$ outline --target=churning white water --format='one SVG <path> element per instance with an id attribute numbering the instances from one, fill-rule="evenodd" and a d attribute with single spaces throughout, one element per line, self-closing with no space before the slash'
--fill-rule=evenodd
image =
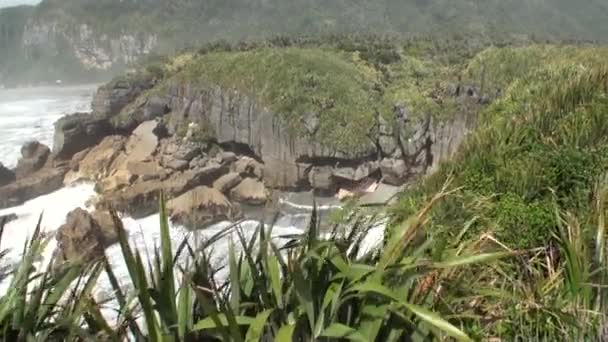
<path id="1" fill-rule="evenodd" d="M 0 90 L 0 160 L 6 167 L 14 167 L 20 156 L 20 148 L 26 141 L 36 140 L 52 148 L 53 128 L 53 123 L 64 115 L 79 112 L 90 112 L 92 96 L 96 89 L 96 85 L 81 85 L 83 86 L 59 87 L 39 87 L 33 88 Z"/>

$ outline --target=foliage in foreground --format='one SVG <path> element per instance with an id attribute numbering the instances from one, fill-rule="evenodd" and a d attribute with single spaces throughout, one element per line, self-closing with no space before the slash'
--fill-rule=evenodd
<path id="1" fill-rule="evenodd" d="M 495 248 L 479 241 L 460 241 L 439 247 L 426 237 L 424 229 L 428 209 L 450 193 L 441 192 L 420 212 L 403 225 L 401 234 L 397 235 L 381 250 L 365 248 L 363 239 L 376 222 L 376 218 L 357 216 L 350 223 L 337 226 L 323 238 L 313 213 L 308 233 L 283 238 L 289 241 L 282 245 L 272 234 L 272 227 L 267 230 L 261 226 L 250 237 L 237 226 L 222 231 L 197 248 L 184 241 L 174 254 L 169 239 L 169 227 L 166 216 L 160 214 L 161 244 L 150 261 L 146 262 L 137 250 L 132 249 L 124 232 L 119 229 L 121 249 L 130 275 L 129 290 L 125 291 L 106 260 L 88 267 L 84 270 L 75 264 L 59 272 L 49 268 L 43 274 L 35 270 L 36 259 L 45 245 L 38 232 L 24 250 L 24 258 L 13 275 L 8 293 L 0 299 L 0 334 L 7 340 L 53 339 L 70 340 L 97 338 L 120 341 L 127 336 L 153 341 L 175 340 L 298 341 L 327 340 L 386 341 L 440 339 L 451 337 L 460 340 L 470 340 L 462 329 L 472 313 L 463 314 L 465 306 L 456 304 L 466 298 L 480 297 L 457 270 L 478 263 L 492 263 L 514 252 L 486 252 Z M 102 303 L 95 302 L 91 293 L 105 265 L 108 278 L 114 287 L 118 317 L 115 321 L 107 321 L 102 314 Z M 225 266 L 219 268 L 211 260 L 210 249 L 218 240 L 233 237 Z M 443 287 L 447 283 L 463 292 L 449 292 Z M 177 262 L 185 255 L 188 263 Z M 120 226 L 120 220 L 115 216 L 115 225 Z"/>
<path id="2" fill-rule="evenodd" d="M 452 176 L 460 191 L 435 207 L 429 215 L 429 228 L 435 235 L 450 239 L 460 235 L 453 227 L 466 224 L 470 237 L 487 231 L 510 247 L 535 251 L 500 270 L 490 283 L 492 287 L 507 291 L 483 308 L 496 318 L 479 327 L 493 335 L 502 335 L 509 341 L 521 335 L 534 340 L 599 340 L 606 337 L 604 317 L 606 296 L 602 289 L 606 286 L 605 238 L 606 188 L 605 174 L 608 167 L 608 70 L 604 62 L 608 52 L 601 48 L 578 49 L 546 47 L 530 47 L 519 49 L 491 49 L 479 55 L 468 68 L 471 75 L 486 74 L 486 90 L 502 89 L 504 95 L 482 113 L 478 129 L 471 134 L 454 159 L 440 167 L 439 171 L 411 189 L 392 210 L 395 221 L 400 222 L 425 204 L 442 185 L 445 179 Z"/>

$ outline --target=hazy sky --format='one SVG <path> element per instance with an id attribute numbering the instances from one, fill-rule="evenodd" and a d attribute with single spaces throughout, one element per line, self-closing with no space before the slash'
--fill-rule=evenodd
<path id="1" fill-rule="evenodd" d="M 42 0 L 0 0 L 0 8 L 4 7 L 8 7 L 13 6 L 25 4 L 36 4 L 40 2 Z"/>

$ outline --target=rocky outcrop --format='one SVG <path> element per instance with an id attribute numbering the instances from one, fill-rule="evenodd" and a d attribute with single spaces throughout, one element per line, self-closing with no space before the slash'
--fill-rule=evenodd
<path id="1" fill-rule="evenodd" d="M 236 201 L 253 205 L 262 205 L 266 202 L 268 198 L 268 194 L 266 188 L 262 182 L 256 179 L 252 178 L 245 178 L 240 184 L 233 188 L 230 192 L 230 198 Z"/>
<path id="2" fill-rule="evenodd" d="M 111 167 L 113 163 L 119 155 L 124 149 L 127 139 L 121 136 L 113 135 L 105 138 L 97 145 L 88 151 L 86 154 L 78 164 L 77 170 L 80 175 L 84 178 L 92 180 L 96 180 L 104 178 L 111 174 L 114 171 Z"/>
<path id="3" fill-rule="evenodd" d="M 97 144 L 105 137 L 112 134 L 113 130 L 107 119 L 94 114 L 84 113 L 79 113 L 63 117 L 55 123 L 54 139 L 53 144 L 53 154 L 55 158 L 69 160 L 77 153 Z"/>
<path id="4" fill-rule="evenodd" d="M 7 168 L 1 163 L 0 164 L 0 187 L 1 187 L 15 181 L 16 177 L 15 172 Z"/>
<path id="5" fill-rule="evenodd" d="M 171 218 L 173 222 L 185 225 L 194 228 L 202 228 L 214 223 L 227 220 L 231 221 L 235 221 L 241 218 L 242 214 L 238 206 L 232 204 L 219 190 L 204 186 L 200 186 L 189 191 L 169 201 L 167 207 Z"/>
<path id="6" fill-rule="evenodd" d="M 78 208 L 69 213 L 66 219 L 66 223 L 59 228 L 56 235 L 57 247 L 56 255 L 58 255 L 60 260 L 74 262 L 89 262 L 97 259 L 103 256 L 105 249 L 111 245 L 117 242 L 118 238 L 117 232 L 110 214 L 101 212 L 96 212 L 91 214 L 85 210 Z"/>
<path id="7" fill-rule="evenodd" d="M 0 208 L 10 207 L 22 204 L 26 201 L 34 198 L 60 189 L 63 185 L 64 176 L 69 170 L 69 166 L 62 166 L 58 167 L 46 167 L 36 172 L 0 188 Z"/>
<path id="8" fill-rule="evenodd" d="M 132 102 L 141 94 L 145 91 L 153 87 L 155 83 L 154 75 L 147 73 L 138 73 L 116 78 L 107 84 L 99 88 L 93 99 L 92 106 L 93 112 L 98 114 L 103 117 L 108 119 L 113 117 L 119 113 L 125 107 Z"/>
<path id="9" fill-rule="evenodd" d="M 380 160 L 387 159 L 396 165 L 406 164 L 406 174 L 394 175 L 400 167 L 392 168 L 393 175 L 386 178 L 407 180 L 413 176 L 423 174 L 435 168 L 441 161 L 451 157 L 474 123 L 473 114 L 480 105 L 478 99 L 466 92 L 448 95 L 455 97 L 460 109 L 453 117 L 439 120 L 423 113 L 411 113 L 406 105 L 396 105 L 392 118 L 379 116 L 375 122 L 370 122 L 370 143 L 350 151 L 339 151 L 320 144 L 314 136 L 320 123 L 317 115 L 310 113 L 303 119 L 310 134 L 296 134 L 287 130 L 276 113 L 270 112 L 268 108 L 244 93 L 211 85 L 194 84 L 176 80 L 168 83 L 162 93 L 155 95 L 157 100 L 166 100 L 168 131 L 173 134 L 185 127 L 204 127 L 213 134 L 214 139 L 221 144 L 247 146 L 263 165 L 255 170 L 257 174 L 249 174 L 244 176 L 262 177 L 266 185 L 273 188 L 300 189 L 311 185 L 310 171 L 312 166 L 331 166 L 335 177 L 355 182 L 380 172 Z M 346 167 L 340 166 L 341 161 L 356 165 Z"/>
<path id="10" fill-rule="evenodd" d="M 241 176 L 235 172 L 231 172 L 217 179 L 213 184 L 213 188 L 223 193 L 226 193 L 233 188 L 239 184 L 242 180 Z"/>
<path id="11" fill-rule="evenodd" d="M 23 145 L 21 149 L 21 154 L 22 156 L 18 162 L 15 172 L 17 178 L 20 179 L 25 177 L 41 169 L 47 161 L 50 154 L 50 149 L 46 146 L 36 141 L 32 141 Z"/>
<path id="12" fill-rule="evenodd" d="M 126 153 L 128 156 L 128 160 L 132 162 L 141 162 L 150 159 L 155 152 L 158 146 L 159 140 L 155 132 L 158 127 L 158 122 L 154 121 L 146 121 L 138 126 L 129 138 L 126 147 Z"/>

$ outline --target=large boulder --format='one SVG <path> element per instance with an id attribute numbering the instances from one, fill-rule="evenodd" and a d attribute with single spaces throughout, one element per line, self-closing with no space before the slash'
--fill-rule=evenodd
<path id="1" fill-rule="evenodd" d="M 268 198 L 268 194 L 264 185 L 261 181 L 253 178 L 246 178 L 237 186 L 233 188 L 230 192 L 230 198 L 236 201 L 249 204 L 256 205 L 262 205 L 266 202 Z"/>
<path id="2" fill-rule="evenodd" d="M 22 156 L 18 162 L 17 167 L 15 172 L 18 179 L 25 177 L 41 169 L 46 163 L 50 154 L 50 149 L 46 146 L 42 144 L 37 141 L 32 141 L 23 145 L 21 149 L 21 154 Z"/>
<path id="3" fill-rule="evenodd" d="M 78 208 L 67 214 L 66 223 L 57 230 L 56 241 L 57 239 L 57 253 L 61 260 L 79 262 L 89 262 L 102 257 L 106 248 L 117 242 L 117 235 L 111 215 L 106 213 L 98 212 L 91 214 L 85 210 Z"/>
<path id="4" fill-rule="evenodd" d="M 154 154 L 158 146 L 159 140 L 155 132 L 158 127 L 158 122 L 151 120 L 153 121 L 147 121 L 141 124 L 134 130 L 127 143 L 126 148 L 126 153 L 128 156 L 128 160 L 132 162 L 142 161 L 146 161 Z"/>
<path id="5" fill-rule="evenodd" d="M 235 172 L 245 177 L 249 176 L 254 177 L 261 179 L 264 177 L 264 165 L 254 159 L 250 157 L 243 157 L 235 162 L 233 167 Z"/>
<path id="6" fill-rule="evenodd" d="M 177 223 L 182 224 L 195 228 L 201 228 L 222 221 L 234 221 L 241 218 L 242 214 L 239 208 L 231 203 L 220 191 L 206 186 L 201 186 L 187 192 L 180 196 L 169 201 L 167 207 L 172 221 Z"/>
<path id="7" fill-rule="evenodd" d="M 202 185 L 211 186 L 216 179 L 220 177 L 228 171 L 227 167 L 219 165 L 210 165 L 204 168 L 193 170 L 187 170 L 183 172 L 176 172 L 166 179 L 139 180 L 128 186 L 125 184 L 132 181 L 131 174 L 129 173 L 122 175 L 117 172 L 116 177 L 110 177 L 102 182 L 101 186 L 103 193 L 99 208 L 113 208 L 121 212 L 127 213 L 136 218 L 144 217 L 154 213 L 158 210 L 158 200 L 161 192 L 165 194 L 168 198 L 174 198 L 194 188 Z"/>
<path id="8" fill-rule="evenodd" d="M 30 199 L 58 190 L 63 187 L 64 176 L 69 170 L 68 166 L 55 167 L 57 168 L 46 167 L 28 176 L 11 183 L 0 188 L 0 208 L 4 208 L 19 205 Z"/>
<path id="9" fill-rule="evenodd" d="M 79 164 L 78 170 L 81 176 L 93 180 L 99 180 L 109 175 L 114 171 L 112 167 L 113 163 L 124 148 L 126 142 L 126 138 L 116 135 L 105 137 L 97 146 L 96 146 L 89 151 Z"/>
<path id="10" fill-rule="evenodd" d="M 0 164 L 0 187 L 6 185 L 15 181 L 16 177 L 15 173 L 11 170 L 7 168 L 1 163 Z"/>
<path id="11" fill-rule="evenodd" d="M 104 118 L 97 115 L 86 113 L 78 113 L 72 115 L 66 116 L 62 118 L 55 123 L 55 127 L 53 147 L 53 153 L 56 158 L 66 160 L 71 159 L 74 154 L 97 144 L 105 137 L 111 134 L 113 130 L 108 121 Z"/>

